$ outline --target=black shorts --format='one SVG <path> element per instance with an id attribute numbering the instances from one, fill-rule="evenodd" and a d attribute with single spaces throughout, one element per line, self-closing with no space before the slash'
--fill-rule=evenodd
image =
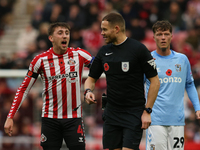
<path id="1" fill-rule="evenodd" d="M 41 142 L 40 143 L 42 147 L 60 147 L 62 146 L 63 138 L 66 143 L 67 147 L 70 148 L 71 146 L 80 145 L 84 145 L 85 148 L 85 136 L 83 123 L 82 118 L 78 118 L 60 119 L 46 118 L 42 118 L 41 140 Z"/>
<path id="2" fill-rule="evenodd" d="M 142 114 L 144 110 L 144 106 L 140 106 L 132 108 L 126 109 L 122 109 L 118 110 L 114 108 L 108 104 L 105 109 L 104 112 L 105 121 L 103 127 L 103 148 L 106 149 L 106 148 L 113 149 L 125 147 L 130 148 L 135 150 L 139 150 L 139 147 L 143 132 L 143 129 L 141 129 L 142 124 L 141 119 Z"/>

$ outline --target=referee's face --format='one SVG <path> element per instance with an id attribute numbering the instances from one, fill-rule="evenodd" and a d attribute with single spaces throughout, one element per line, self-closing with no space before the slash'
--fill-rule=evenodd
<path id="1" fill-rule="evenodd" d="M 116 29 L 110 25 L 108 21 L 102 21 L 101 24 L 101 31 L 102 29 L 101 33 L 103 37 L 105 40 L 106 44 L 113 43 L 115 43 L 117 41 L 116 38 L 116 32 L 115 31 Z"/>

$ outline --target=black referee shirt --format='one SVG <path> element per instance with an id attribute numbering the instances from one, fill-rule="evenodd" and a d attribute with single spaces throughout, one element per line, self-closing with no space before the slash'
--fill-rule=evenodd
<path id="1" fill-rule="evenodd" d="M 109 44 L 104 46 L 100 49 L 91 66 L 89 76 L 98 79 L 104 71 L 106 76 L 107 86 L 107 92 L 108 102 L 113 106 L 119 108 L 126 107 L 130 107 L 141 106 L 145 104 L 144 87 L 144 73 L 147 78 L 153 77 L 157 75 L 155 63 L 151 55 L 149 50 L 141 43 L 131 38 L 127 38 L 122 44 L 118 45 Z"/>

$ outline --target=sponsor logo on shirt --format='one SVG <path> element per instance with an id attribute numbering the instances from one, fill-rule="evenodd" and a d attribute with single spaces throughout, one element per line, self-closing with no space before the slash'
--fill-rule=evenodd
<path id="1" fill-rule="evenodd" d="M 56 80 L 69 77 L 70 78 L 74 78 L 78 77 L 78 73 L 76 72 L 69 72 L 69 74 L 60 74 L 55 76 L 51 76 L 47 78 L 50 80 Z"/>
<path id="2" fill-rule="evenodd" d="M 172 70 L 170 69 L 166 69 L 168 70 L 164 73 L 169 77 L 159 78 L 161 84 L 162 83 L 181 83 L 182 82 L 182 78 L 180 77 L 171 77 L 172 73 Z"/>
<path id="3" fill-rule="evenodd" d="M 182 82 L 182 78 L 180 77 L 166 77 L 164 78 L 159 78 L 161 84 L 162 83 L 175 83 L 173 82 L 177 83 L 181 83 Z"/>

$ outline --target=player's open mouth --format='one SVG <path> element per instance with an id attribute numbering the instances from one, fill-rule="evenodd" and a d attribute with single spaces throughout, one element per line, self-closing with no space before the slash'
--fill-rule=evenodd
<path id="1" fill-rule="evenodd" d="M 63 47 L 66 47 L 67 41 L 62 41 L 61 43 Z"/>
<path id="2" fill-rule="evenodd" d="M 167 43 L 165 42 L 161 42 L 162 45 L 165 45 Z"/>

